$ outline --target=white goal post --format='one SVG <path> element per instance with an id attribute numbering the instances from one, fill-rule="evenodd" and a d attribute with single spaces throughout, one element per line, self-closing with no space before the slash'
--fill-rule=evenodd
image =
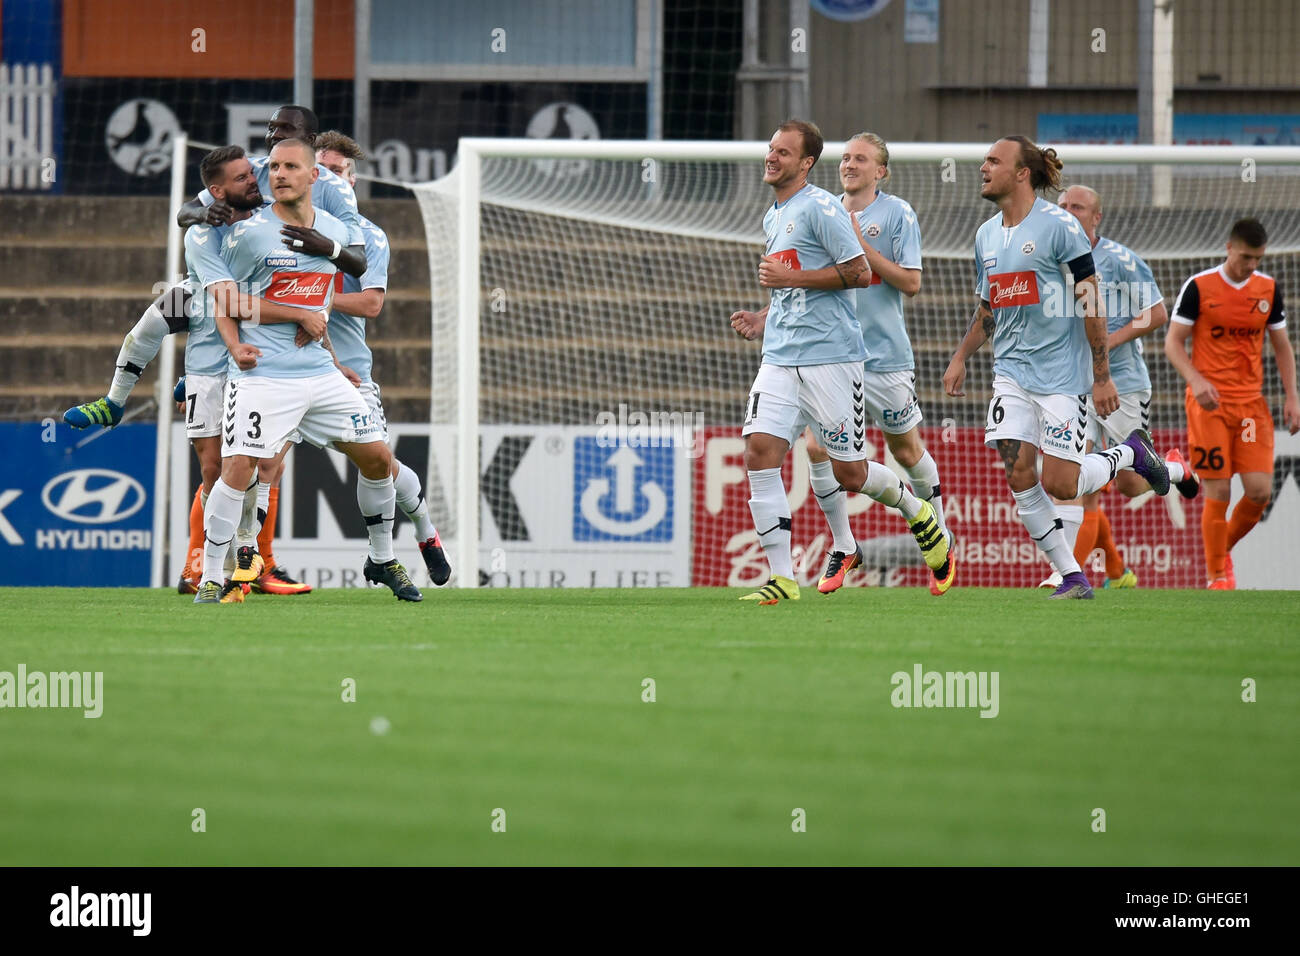
<path id="1" fill-rule="evenodd" d="M 443 470 L 453 486 L 449 491 L 458 584 L 475 587 L 480 582 L 480 439 L 481 324 L 485 316 L 487 284 L 483 275 L 483 210 L 486 203 L 558 217 L 581 231 L 584 222 L 680 235 L 692 240 L 761 243 L 761 220 L 767 199 L 747 185 L 733 203 L 687 201 L 679 216 L 671 188 L 660 191 L 654 177 L 635 179 L 650 164 L 732 167 L 759 185 L 766 142 L 607 141 L 461 138 L 456 169 L 446 179 L 416 187 L 429 233 L 435 352 L 452 352 L 448 334 L 454 329 L 454 391 L 435 368 L 431 385 L 431 408 L 454 406 L 455 465 Z M 1129 197 L 1131 234 L 1113 236 L 1143 255 L 1185 259 L 1215 255 L 1227 237 L 1220 220 L 1255 214 L 1270 218 L 1270 253 L 1300 251 L 1300 224 L 1288 198 L 1300 172 L 1300 147 L 1234 146 L 1070 145 L 1056 145 L 1069 183 L 1071 173 L 1084 168 Z M 988 143 L 898 143 L 889 144 L 891 170 L 903 181 L 896 193 L 913 204 L 923 224 L 923 256 L 952 260 L 960 270 L 971 263 L 975 224 L 992 213 L 972 189 L 951 200 L 937 190 L 946 181 L 945 168 L 977 169 L 988 149 Z M 621 163 L 620 185 L 595 171 L 550 182 L 533 161 Z M 827 142 L 813 181 L 838 192 L 835 171 L 844 143 Z M 1254 182 L 1257 174 L 1262 181 L 1250 208 L 1219 183 Z M 1177 216 L 1193 207 L 1223 213 L 1189 225 Z M 942 197 L 943 209 L 964 204 L 963 219 L 930 208 L 926 197 Z M 1264 183 L 1264 169 L 1276 170 L 1284 195 Z M 1161 283 L 1169 307 L 1178 288 Z M 960 281 L 949 287 L 954 301 L 964 295 Z M 500 165 L 504 171 L 489 182 L 485 170 Z M 1149 215 L 1145 216 L 1134 191 L 1142 189 Z M 519 184 L 530 177 L 537 180 L 533 189 Z M 446 239 L 435 247 L 436 232 Z"/>

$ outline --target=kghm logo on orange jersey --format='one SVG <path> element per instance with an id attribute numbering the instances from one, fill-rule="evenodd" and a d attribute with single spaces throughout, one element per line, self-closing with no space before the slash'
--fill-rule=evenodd
<path id="1" fill-rule="evenodd" d="M 273 275 L 272 281 L 267 291 L 267 297 L 277 301 L 295 305 L 322 307 L 326 304 L 327 296 L 334 274 L 315 272 L 277 273 Z"/>
<path id="2" fill-rule="evenodd" d="M 1039 304 L 1040 300 L 1036 274 L 1032 271 L 1020 271 L 990 275 L 989 280 L 992 297 L 990 305 L 994 308 L 1003 308 Z"/>

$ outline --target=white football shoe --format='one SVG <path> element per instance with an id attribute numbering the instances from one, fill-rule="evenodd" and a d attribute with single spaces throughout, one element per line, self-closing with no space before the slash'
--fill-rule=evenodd
<path id="1" fill-rule="evenodd" d="M 1061 585 L 1063 580 L 1059 572 L 1053 571 L 1051 575 L 1039 584 L 1037 588 L 1044 589 L 1056 589 Z"/>

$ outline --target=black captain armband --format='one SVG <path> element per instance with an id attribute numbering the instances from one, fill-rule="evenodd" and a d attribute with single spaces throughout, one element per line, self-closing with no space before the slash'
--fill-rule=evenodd
<path id="1" fill-rule="evenodd" d="M 1091 252 L 1087 252 L 1067 263 L 1071 271 L 1075 284 L 1097 273 Z"/>

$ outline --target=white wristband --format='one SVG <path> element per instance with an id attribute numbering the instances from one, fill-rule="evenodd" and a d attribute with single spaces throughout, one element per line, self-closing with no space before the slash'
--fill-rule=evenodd
<path id="1" fill-rule="evenodd" d="M 328 258 L 332 261 L 336 260 L 343 249 L 340 244 L 336 239 L 333 244 L 333 249 Z"/>

